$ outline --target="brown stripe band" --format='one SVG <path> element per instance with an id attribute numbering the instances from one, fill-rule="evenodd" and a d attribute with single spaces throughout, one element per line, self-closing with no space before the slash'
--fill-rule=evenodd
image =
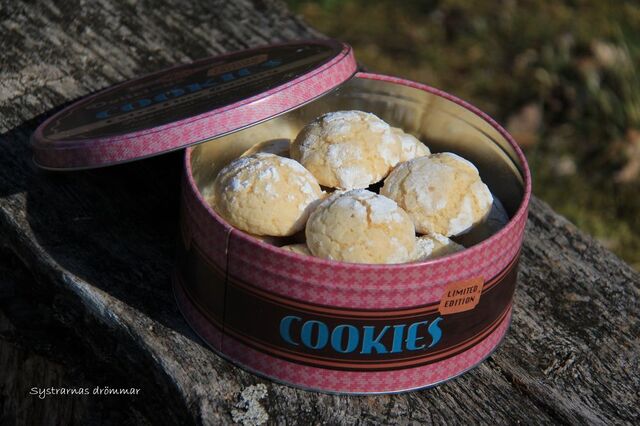
<path id="1" fill-rule="evenodd" d="M 191 301 L 213 326 L 221 330 L 224 335 L 221 348 L 224 352 L 224 339 L 235 339 L 257 350 L 292 362 L 324 368 L 367 371 L 401 369 L 437 362 L 468 350 L 481 342 L 506 320 L 510 308 L 516 277 L 517 257 L 502 271 L 484 285 L 481 296 L 472 309 L 445 315 L 439 313 L 437 303 L 401 310 L 370 310 L 334 308 L 282 297 L 234 279 L 229 280 L 222 269 L 211 264 L 194 243 L 182 247 L 177 278 Z"/>
<path id="2" fill-rule="evenodd" d="M 479 334 L 458 345 L 437 352 L 433 352 L 426 356 L 422 355 L 399 360 L 386 362 L 380 359 L 356 362 L 345 362 L 332 360 L 332 358 L 303 356 L 291 351 L 284 351 L 275 346 L 261 343 L 248 336 L 238 333 L 227 327 L 224 333 L 255 349 L 279 358 L 305 365 L 349 371 L 366 371 L 389 370 L 412 368 L 437 362 L 457 355 L 475 346 L 496 330 L 506 318 L 511 306 L 509 306 L 493 323 Z"/>

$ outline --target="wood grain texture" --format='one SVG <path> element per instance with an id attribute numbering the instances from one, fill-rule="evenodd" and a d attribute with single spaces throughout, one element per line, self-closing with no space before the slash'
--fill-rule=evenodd
<path id="1" fill-rule="evenodd" d="M 231 423 L 249 404 L 241 404 L 240 393 L 253 385 L 264 384 L 267 396 L 250 403 L 265 410 L 269 422 L 283 424 L 354 424 L 533 423 L 640 423 L 639 274 L 534 197 L 523 251 L 512 328 L 504 343 L 489 360 L 462 377 L 433 389 L 398 395 L 350 397 L 307 392 L 275 384 L 238 369 L 209 351 L 185 324 L 174 303 L 169 279 L 176 239 L 180 153 L 101 170 L 67 173 L 46 173 L 33 167 L 28 141 L 37 124 L 68 102 L 117 82 L 179 62 L 269 42 L 308 37 L 316 34 L 277 1 L 117 1 L 39 2 L 36 5 L 4 2 L 0 7 L 0 241 L 0 271 L 20 271 L 19 286 L 9 272 L 0 275 L 0 370 L 0 413 L 3 423 L 22 422 L 30 414 L 35 416 L 43 406 L 26 413 L 20 407 L 39 407 L 23 389 L 41 385 L 32 371 L 49 371 L 42 382 L 104 384 L 117 388 L 121 383 L 142 388 L 140 401 L 63 401 L 53 411 L 68 423 L 120 424 L 124 423 L 209 424 Z M 40 370 L 15 367 L 25 347 L 43 362 Z M 48 326 L 43 334 L 33 331 L 36 312 Z M 103 415 L 120 407 L 127 419 Z M 6 379 L 9 370 L 22 373 L 22 378 Z M 25 293 L 21 300 L 15 296 L 16 287 Z M 72 370 L 62 382 L 65 368 Z"/>

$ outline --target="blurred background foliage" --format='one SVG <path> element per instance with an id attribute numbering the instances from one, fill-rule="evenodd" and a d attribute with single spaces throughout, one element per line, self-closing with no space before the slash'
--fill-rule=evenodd
<path id="1" fill-rule="evenodd" d="M 507 127 L 525 150 L 533 172 L 535 194 L 627 261 L 640 271 L 640 81 L 635 71 L 640 59 L 640 1 L 572 0 L 505 0 L 486 2 L 467 0 L 288 0 L 289 6 L 313 26 L 325 34 L 347 42 L 354 47 L 358 61 L 372 71 L 404 77 L 438 87 L 469 101 L 492 115 Z"/>

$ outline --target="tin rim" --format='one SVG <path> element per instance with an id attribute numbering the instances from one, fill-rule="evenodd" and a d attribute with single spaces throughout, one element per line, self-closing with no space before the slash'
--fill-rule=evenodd
<path id="1" fill-rule="evenodd" d="M 204 207 L 211 216 L 233 232 L 235 236 L 253 245 L 261 248 L 275 255 L 289 257 L 293 260 L 303 259 L 313 265 L 324 266 L 340 265 L 355 270 L 366 271 L 377 270 L 408 270 L 421 268 L 427 265 L 437 265 L 447 262 L 456 262 L 468 257 L 472 257 L 488 248 L 497 240 L 513 232 L 520 222 L 527 215 L 532 186 L 530 170 L 523 152 L 511 135 L 490 116 L 471 104 L 455 96 L 436 88 L 427 85 L 396 77 L 378 74 L 358 72 L 354 77 L 372 80 L 377 80 L 402 85 L 421 90 L 448 100 L 460 106 L 473 113 L 485 121 L 497 131 L 506 140 L 517 156 L 523 177 L 524 185 L 524 193 L 518 208 L 516 212 L 505 226 L 493 235 L 474 245 L 459 252 L 433 259 L 420 262 L 389 264 L 373 264 L 344 262 L 299 254 L 285 250 L 262 241 L 234 228 L 211 207 L 204 199 L 195 182 L 191 166 L 192 146 L 185 149 L 184 164 L 189 189 L 197 199 L 199 204 Z M 337 285 L 329 283 L 327 285 L 333 287 Z"/>

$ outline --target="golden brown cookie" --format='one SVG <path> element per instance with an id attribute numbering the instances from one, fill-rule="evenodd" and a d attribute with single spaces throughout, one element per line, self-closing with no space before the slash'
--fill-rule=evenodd
<path id="1" fill-rule="evenodd" d="M 323 195 L 320 187 L 312 174 L 294 160 L 267 153 L 257 153 L 250 156 L 238 158 L 222 169 L 213 183 L 213 208 L 232 225 L 241 230 L 256 235 L 289 236 L 303 229 L 310 212 Z"/>
<path id="2" fill-rule="evenodd" d="M 411 260 L 415 249 L 415 229 L 409 216 L 392 200 L 369 191 L 360 189 L 346 192 L 335 193 L 321 203 L 311 215 L 306 227 L 307 246 L 313 255 L 324 258 L 348 262 L 361 263 L 403 263 Z"/>
<path id="3" fill-rule="evenodd" d="M 418 233 L 424 234 L 435 233 L 449 237 L 465 232 L 485 217 L 491 208 L 493 198 L 488 188 L 482 181 L 476 168 L 472 163 L 453 153 L 441 153 L 416 158 L 398 165 L 386 179 L 380 193 L 396 201 L 411 217 Z"/>

